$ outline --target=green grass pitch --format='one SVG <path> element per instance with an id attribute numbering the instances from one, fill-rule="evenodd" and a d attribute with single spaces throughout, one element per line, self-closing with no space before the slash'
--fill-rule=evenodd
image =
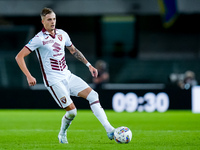
<path id="1" fill-rule="evenodd" d="M 58 143 L 57 137 L 60 127 L 61 119 L 65 112 L 64 110 L 17 110 L 12 110 L 0 110 L 0 150 L 21 150 L 25 149 L 30 150 L 57 150 L 61 149 L 70 150 L 139 150 L 196 150 L 200 149 L 200 114 L 193 114 L 190 110 L 182 111 L 184 110 L 169 111 L 162 113 L 155 112 L 151 113 L 143 112 L 135 112 L 131 113 L 125 112 L 121 113 L 117 113 L 111 110 L 106 110 L 107 116 L 110 122 L 114 127 L 125 126 L 129 127 L 132 131 L 133 135 L 132 141 L 128 144 L 118 144 L 108 139 L 105 130 L 90 110 L 78 110 L 78 113 L 68 130 L 68 138 L 69 144 L 62 144 Z"/>

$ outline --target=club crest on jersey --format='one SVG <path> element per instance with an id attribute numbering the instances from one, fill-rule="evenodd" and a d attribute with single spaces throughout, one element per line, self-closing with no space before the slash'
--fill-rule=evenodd
<path id="1" fill-rule="evenodd" d="M 58 35 L 58 38 L 61 42 L 62 40 L 62 35 Z"/>
<path id="2" fill-rule="evenodd" d="M 66 104 L 67 100 L 65 96 L 61 98 L 60 97 L 61 102 L 65 104 Z"/>

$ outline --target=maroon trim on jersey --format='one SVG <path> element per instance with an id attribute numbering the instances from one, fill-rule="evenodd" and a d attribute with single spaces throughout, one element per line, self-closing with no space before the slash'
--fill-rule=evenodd
<path id="1" fill-rule="evenodd" d="M 38 56 L 40 65 L 44 79 L 47 86 L 49 86 L 49 84 L 47 80 L 46 73 L 45 73 L 42 61 L 41 56 L 38 49 L 37 50 Z"/>
<path id="2" fill-rule="evenodd" d="M 42 30 L 42 32 L 46 34 L 45 32 L 47 31 L 49 33 L 44 27 Z M 56 28 L 55 31 L 55 35 L 53 37 L 50 33 L 49 35 L 53 38 L 55 38 L 56 32 Z"/>
<path id="3" fill-rule="evenodd" d="M 52 91 L 57 101 L 60 105 L 61 108 L 63 108 L 63 107 L 60 102 L 56 94 L 55 95 L 55 91 L 54 91 L 52 86 L 50 86 L 50 88 Z"/>
<path id="4" fill-rule="evenodd" d="M 23 47 L 26 47 L 31 53 L 32 51 L 29 47 L 25 46 Z"/>
<path id="5" fill-rule="evenodd" d="M 92 103 L 91 102 L 90 106 L 97 103 L 101 103 L 98 101 L 96 101 Z"/>
<path id="6" fill-rule="evenodd" d="M 50 36 L 54 39 L 56 34 L 55 32 L 54 36 L 50 34 Z"/>
<path id="7" fill-rule="evenodd" d="M 71 47 L 73 44 L 73 43 L 69 46 L 65 46 L 67 47 Z"/>
<path id="8" fill-rule="evenodd" d="M 44 27 L 42 30 L 43 34 L 46 30 Z"/>

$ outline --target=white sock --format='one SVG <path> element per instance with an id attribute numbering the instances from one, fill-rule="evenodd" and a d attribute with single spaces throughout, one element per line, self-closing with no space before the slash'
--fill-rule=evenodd
<path id="1" fill-rule="evenodd" d="M 100 101 L 97 101 L 95 102 L 90 105 L 91 109 L 92 110 L 94 114 L 104 127 L 106 131 L 106 132 L 110 132 L 114 129 L 113 125 L 112 127 L 108 120 L 104 110 L 101 106 L 99 102 Z"/>
<path id="2" fill-rule="evenodd" d="M 72 109 L 74 110 L 67 111 L 65 115 L 62 117 L 61 126 L 59 134 L 66 134 L 66 132 L 70 125 L 72 121 L 76 115 L 77 114 L 77 110 L 76 109 Z"/>

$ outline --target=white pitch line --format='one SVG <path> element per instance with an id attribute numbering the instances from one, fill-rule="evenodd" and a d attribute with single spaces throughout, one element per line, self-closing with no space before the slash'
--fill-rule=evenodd
<path id="1" fill-rule="evenodd" d="M 23 132 L 59 132 L 59 128 L 58 130 L 54 130 L 38 129 L 4 129 L 6 130 L 0 129 L 0 132 L 10 131 L 11 132 L 20 132 L 18 131 Z M 189 133 L 194 132 L 200 132 L 200 130 L 132 130 L 133 133 L 142 132 L 191 132 Z M 67 131 L 70 132 L 100 132 L 103 130 L 83 130 L 85 129 L 79 130 L 71 129 Z"/>
<path id="2" fill-rule="evenodd" d="M 57 132 L 60 130 L 52 130 L 38 129 L 8 129 L 2 130 L 1 128 L 0 132 L 10 131 L 13 132 L 19 132 L 17 131 L 24 132 L 34 132 L 32 131 L 37 132 Z M 78 130 L 72 129 L 74 130 L 68 130 L 68 132 L 89 132 L 87 131 L 92 132 L 100 132 L 103 130 Z"/>
<path id="3" fill-rule="evenodd" d="M 200 130 L 132 130 L 133 133 L 134 131 L 137 132 L 200 132 Z"/>

